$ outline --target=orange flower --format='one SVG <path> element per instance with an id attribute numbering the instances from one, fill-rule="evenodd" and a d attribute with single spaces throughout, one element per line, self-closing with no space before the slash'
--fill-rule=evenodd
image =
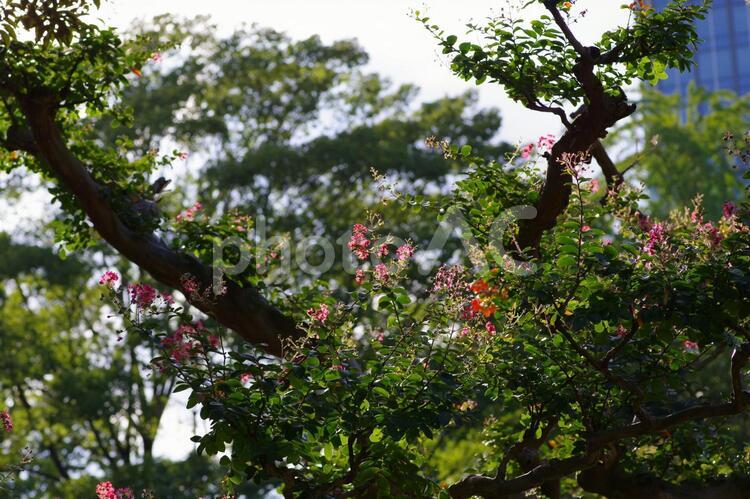
<path id="1" fill-rule="evenodd" d="M 489 288 L 488 284 L 483 280 L 479 279 L 472 284 L 470 288 L 475 294 L 479 294 L 487 292 Z"/>
<path id="2" fill-rule="evenodd" d="M 489 317 L 496 312 L 498 308 L 494 304 L 483 301 L 479 299 L 474 299 L 471 303 L 471 309 L 473 312 L 480 313 L 485 317 Z"/>
<path id="3" fill-rule="evenodd" d="M 563 3 L 563 7 L 566 9 L 568 9 L 572 8 L 573 4 L 571 3 L 573 2 L 567 1 Z"/>
<path id="4" fill-rule="evenodd" d="M 131 68 L 131 70 L 134 74 L 140 78 L 141 76 L 142 78 L 142 73 L 139 69 L 135 68 Z"/>

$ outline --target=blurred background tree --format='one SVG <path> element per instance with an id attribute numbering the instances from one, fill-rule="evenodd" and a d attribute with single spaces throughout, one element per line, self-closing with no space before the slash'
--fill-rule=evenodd
<path id="1" fill-rule="evenodd" d="M 742 179 L 742 171 L 722 147 L 722 139 L 728 131 L 739 137 L 747 132 L 750 113 L 750 95 L 738 96 L 730 91 L 709 91 L 691 84 L 684 99 L 678 94 L 664 94 L 655 89 L 644 87 L 637 110 L 628 122 L 613 132 L 610 142 L 625 145 L 625 155 L 618 166 L 622 169 L 634 165 L 632 178 L 642 181 L 647 187 L 649 213 L 664 218 L 672 209 L 688 206 L 699 192 L 703 197 L 703 205 L 709 218 L 715 219 L 721 215 L 723 204 L 728 201 L 736 201 L 741 198 L 745 183 Z"/>
<path id="2" fill-rule="evenodd" d="M 164 63 L 150 67 L 125 93 L 124 104 L 133 108 L 133 126 L 128 128 L 99 126 L 103 141 L 124 135 L 130 138 L 144 151 L 172 146 L 209 152 L 197 154 L 187 182 L 203 204 L 220 211 L 241 207 L 254 206 L 276 232 L 291 231 L 312 235 L 341 236 L 383 197 L 373 185 L 373 168 L 403 194 L 421 195 L 436 202 L 462 170 L 458 161 L 446 161 L 441 150 L 426 146 L 425 140 L 430 137 L 460 146 L 471 145 L 475 155 L 500 160 L 513 148 L 497 139 L 501 121 L 498 109 L 479 109 L 475 91 L 422 103 L 417 100 L 419 89 L 413 85 L 395 86 L 381 75 L 366 73 L 367 53 L 354 41 L 340 41 L 327 44 L 316 36 L 298 42 L 275 30 L 254 26 L 240 30 L 223 39 L 209 34 L 216 32 L 205 17 L 186 22 L 166 15 L 137 26 L 134 33 L 148 39 L 171 39 L 192 50 L 164 54 Z M 430 238 L 436 222 L 432 219 L 422 231 L 404 215 L 389 212 L 385 222 L 398 234 L 399 224 L 408 223 L 409 233 Z"/>
<path id="3" fill-rule="evenodd" d="M 0 276 L 3 282 L 3 292 L 0 298 L 0 362 L 0 399 L 14 401 L 12 413 L 17 430 L 7 437 L 8 450 L 0 458 L 0 468 L 12 465 L 27 445 L 34 452 L 33 459 L 7 490 L 0 489 L 1 497 L 88 497 L 97 483 L 95 476 L 103 472 L 134 485 L 135 489 L 149 488 L 159 497 L 194 498 L 196 493 L 215 493 L 221 474 L 207 458 L 194 456 L 177 463 L 154 457 L 153 448 L 160 422 L 175 382 L 148 365 L 154 349 L 140 338 L 129 336 L 118 338 L 117 323 L 107 319 L 112 312 L 100 298 L 101 293 L 90 285 L 93 266 L 77 259 L 60 260 L 50 248 L 13 242 L 4 233 L 0 237 Z"/>

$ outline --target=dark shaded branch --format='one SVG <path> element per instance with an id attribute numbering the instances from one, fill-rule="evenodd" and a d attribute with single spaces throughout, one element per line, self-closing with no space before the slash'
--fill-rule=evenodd
<path id="1" fill-rule="evenodd" d="M 600 166 L 607 185 L 607 191 L 618 191 L 624 181 L 624 177 L 622 173 L 618 171 L 616 166 L 610 157 L 600 140 L 597 140 L 591 148 L 591 154 Z"/>
<path id="2" fill-rule="evenodd" d="M 476 475 L 469 476 L 449 488 L 449 492 L 454 499 L 467 499 L 473 496 L 492 498 L 510 494 L 519 493 L 537 487 L 543 483 L 560 478 L 595 465 L 598 456 L 597 452 L 592 454 L 580 455 L 561 460 L 553 460 L 541 464 L 532 470 L 511 480 L 501 480 L 484 476 Z"/>
<path id="3" fill-rule="evenodd" d="M 589 57 L 587 49 L 580 43 L 570 29 L 557 7 L 557 0 L 545 0 L 544 2 L 545 8 L 550 11 L 555 22 L 562 32 L 565 37 L 571 45 L 580 56 L 585 58 Z"/>
<path id="4" fill-rule="evenodd" d="M 603 464 L 580 472 L 577 479 L 578 483 L 585 491 L 613 498 L 657 497 L 661 499 L 746 499 L 750 498 L 750 477 L 734 477 L 702 483 L 690 481 L 678 484 L 673 484 L 653 475 L 641 473 L 627 473 L 619 468 L 607 469 Z"/>
<path id="5" fill-rule="evenodd" d="M 641 421 L 627 426 L 607 430 L 590 436 L 587 440 L 591 448 L 599 448 L 625 438 L 634 437 L 667 429 L 690 421 L 734 415 L 744 411 L 750 402 L 750 393 L 743 390 L 741 372 L 746 366 L 750 357 L 750 343 L 745 343 L 733 352 L 730 369 L 732 392 L 732 400 L 726 403 L 711 405 L 696 405 L 677 411 L 665 416 L 652 418 L 647 422 Z"/>
<path id="6" fill-rule="evenodd" d="M 743 390 L 741 376 L 750 358 L 750 343 L 746 343 L 736 349 L 732 357 L 732 363 L 730 371 L 733 390 L 732 400 L 726 403 L 711 405 L 697 405 L 683 409 L 661 417 L 655 417 L 646 422 L 642 421 L 626 426 L 608 430 L 589 435 L 586 439 L 587 452 L 561 460 L 553 460 L 541 464 L 530 471 L 511 480 L 475 475 L 469 476 L 450 487 L 449 491 L 454 498 L 461 499 L 477 496 L 492 498 L 525 491 L 574 473 L 592 468 L 605 456 L 605 450 L 623 439 L 651 434 L 688 422 L 735 415 L 744 411 L 750 403 L 750 393 Z M 641 497 L 642 495 L 624 495 L 623 497 Z"/>
<path id="7" fill-rule="evenodd" d="M 528 99 L 525 105 L 528 109 L 536 111 L 554 114 L 558 116 L 563 124 L 566 128 L 570 128 L 571 124 L 564 110 L 559 107 L 543 105 L 537 101 L 533 101 L 532 99 Z"/>

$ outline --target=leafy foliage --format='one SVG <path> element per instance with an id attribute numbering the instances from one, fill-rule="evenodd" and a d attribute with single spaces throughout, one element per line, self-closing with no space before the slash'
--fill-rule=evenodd
<path id="1" fill-rule="evenodd" d="M 627 125 L 617 128 L 612 139 L 627 144 L 640 144 L 641 151 L 627 151 L 620 163 L 624 169 L 633 164 L 634 172 L 647 188 L 650 195 L 649 208 L 654 214 L 665 216 L 672 210 L 689 205 L 694 197 L 701 194 L 704 208 L 713 217 L 720 216 L 722 205 L 728 200 L 739 200 L 747 183 L 741 179 L 743 161 L 726 153 L 726 144 L 731 136 L 743 137 L 747 123 L 746 117 L 750 112 L 750 98 L 739 97 L 730 92 L 710 92 L 691 85 L 684 99 L 677 95 L 663 95 L 653 90 L 643 89 L 643 97 L 633 118 Z"/>
<path id="2" fill-rule="evenodd" d="M 150 362 L 177 380 L 175 391 L 190 390 L 190 401 L 212 425 L 209 433 L 193 437 L 200 451 L 220 459 L 227 472 L 224 488 L 230 493 L 248 480 L 273 481 L 287 497 L 502 496 L 537 489 L 548 495 L 600 491 L 613 496 L 643 496 L 639 471 L 676 481 L 727 475 L 727 487 L 744 472 L 742 443 L 712 430 L 723 418 L 744 416 L 750 401 L 743 379 L 750 357 L 750 235 L 748 205 L 725 204 L 720 219 L 708 219 L 699 203 L 659 220 L 638 211 L 642 195 L 622 185 L 620 172 L 607 170 L 599 141 L 613 125 L 635 111 L 620 87 L 632 79 L 658 81 L 665 67 L 687 68 L 696 40 L 693 23 L 706 9 L 676 0 L 661 12 L 633 3 L 630 24 L 607 32 L 596 47 L 584 47 L 569 29 L 571 2 L 537 1 L 550 13 L 527 25 L 506 14 L 472 29 L 486 44 L 463 44 L 430 25 L 460 77 L 501 82 L 512 97 L 533 110 L 558 114 L 567 130 L 539 159 L 526 150 L 506 163 L 484 155 L 479 147 L 430 139 L 457 168 L 434 169 L 436 179 L 466 167 L 453 196 L 433 205 L 411 191 L 394 198 L 439 217 L 461 212 L 475 241 L 468 250 L 473 259 L 442 267 L 430 282 L 412 286 L 410 268 L 416 260 L 412 243 L 380 246 L 381 234 L 396 235 L 374 215 L 352 229 L 348 246 L 357 261 L 354 285 L 342 273 L 336 282 L 308 282 L 277 292 L 263 289 L 252 270 L 218 289 L 207 287 L 209 243 L 247 230 L 251 221 L 227 209 L 216 218 L 198 216 L 197 204 L 172 224 L 160 216 L 150 218 L 135 209 L 158 162 L 148 151 L 131 152 L 140 137 L 106 148 L 101 130 L 72 131 L 86 109 L 94 120 L 123 115 L 100 97 L 110 91 L 122 97 L 123 77 L 147 52 L 129 52 L 118 41 L 106 47 L 111 58 L 93 57 L 107 77 L 74 109 L 67 108 L 57 70 L 48 82 L 16 61 L 26 49 L 43 58 L 42 41 L 16 47 L 3 60 L 5 73 L 23 76 L 0 83 L 13 102 L 5 108 L 6 143 L 52 165 L 64 209 L 75 214 L 71 234 L 82 236 L 88 220 L 114 246 L 171 287 L 180 285 L 190 303 L 217 319 L 206 323 L 143 283 L 125 291 L 116 287 L 111 273 L 101 281 L 128 333 L 127 344 L 145 342 L 158 354 Z M 179 73 L 165 73 L 178 91 L 160 120 L 182 108 L 197 110 L 205 98 L 210 120 L 186 121 L 179 140 L 193 140 L 191 125 L 222 148 L 213 170 L 215 185 L 250 190 L 249 180 L 233 184 L 219 174 L 237 165 L 260 171 L 252 156 L 262 151 L 268 179 L 300 161 L 305 167 L 277 190 L 290 198 L 320 169 L 333 171 L 310 194 L 355 180 L 362 167 L 345 148 L 355 133 L 304 140 L 305 127 L 346 82 L 343 75 L 364 61 L 354 44 L 323 45 L 315 38 L 297 44 L 267 30 L 249 47 L 240 36 L 208 47 L 219 65 L 205 65 L 218 87 L 179 86 Z M 408 150 L 431 160 L 440 156 L 413 144 L 435 106 L 425 105 L 414 117 L 397 113 L 408 92 L 383 95 L 376 79 L 361 79 L 356 95 L 373 107 L 361 127 L 365 143 L 406 126 Z M 435 466 L 428 453 L 445 437 L 450 441 L 481 433 L 485 452 L 465 465 L 463 476 L 449 486 L 439 473 L 463 474 Z M 730 379 L 715 385 L 699 375 L 706 365 L 729 365 Z M 603 196 L 591 177 L 591 154 L 595 154 L 609 184 Z M 38 139 L 28 143 L 12 129 L 23 115 Z M 222 323 L 244 333 L 254 344 L 235 344 L 223 335 Z M 486 117 L 478 116 L 468 131 L 489 142 Z M 517 223 L 513 209 L 528 202 L 538 215 Z M 233 55 L 266 71 L 234 73 Z M 44 97 L 39 100 L 13 86 L 24 79 Z M 449 101 L 436 106 L 451 117 L 466 109 Z M 236 91 L 234 77 L 251 87 L 253 100 Z M 137 145 L 147 147 L 166 134 L 163 127 Z M 646 496 L 673 485 L 652 479 Z M 584 105 L 570 120 L 560 105 Z M 738 141 L 728 149 L 742 158 L 747 147 Z M 331 158 L 349 158 L 341 168 L 331 168 Z M 69 89 L 87 80 L 74 71 Z M 548 163 L 543 177 L 531 158 Z M 375 120 L 388 107 L 398 117 Z M 93 30 L 96 40 L 107 40 L 110 32 Z M 234 117 L 245 118 L 253 127 L 238 127 Z M 279 347 L 268 352 L 270 330 Z M 300 64 L 291 59 L 286 50 L 300 53 Z M 428 161 L 414 161 L 414 176 Z M 105 190 L 110 177 L 120 189 Z M 283 311 L 267 306 L 269 295 Z M 374 149 L 388 158 L 389 146 Z M 674 466 L 675 453 L 688 461 Z M 55 58 L 68 57 L 61 44 Z M 339 142 L 329 156 L 326 145 Z"/>

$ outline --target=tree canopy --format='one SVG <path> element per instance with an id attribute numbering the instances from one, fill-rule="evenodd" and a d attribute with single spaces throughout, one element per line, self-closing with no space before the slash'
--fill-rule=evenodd
<path id="1" fill-rule="evenodd" d="M 7 33 L 0 57 L 4 167 L 42 175 L 66 215 L 56 233 L 69 250 L 79 250 L 100 239 L 155 280 L 124 284 L 122 274 L 109 270 L 99 279 L 129 341 L 142 341 L 156 352 L 150 364 L 175 378 L 175 392 L 189 391 L 189 401 L 211 425 L 208 433 L 192 437 L 200 453 L 220 457 L 227 494 L 250 481 L 275 483 L 286 497 L 501 497 L 536 492 L 551 497 L 584 492 L 613 497 L 684 496 L 743 497 L 749 489 L 747 449 L 741 437 L 750 395 L 745 386 L 750 350 L 750 232 L 747 199 L 725 200 L 720 216 L 709 217 L 699 201 L 659 218 L 643 211 L 643 193 L 630 187 L 600 141 L 637 108 L 622 89 L 633 80 L 655 83 L 671 68 L 688 69 L 698 40 L 694 25 L 708 5 L 674 0 L 661 12 L 640 1 L 627 6 L 629 23 L 606 31 L 595 45 L 585 47 L 573 33 L 581 2 L 531 0 L 545 12 L 536 19 L 508 11 L 469 29 L 470 42 L 446 33 L 420 12 L 414 15 L 436 37 L 457 76 L 480 83 L 497 83 L 528 109 L 558 115 L 565 130 L 560 137 L 544 136 L 515 153 L 492 141 L 492 115 L 466 112 L 466 101 L 442 101 L 414 111 L 399 110 L 409 91 L 383 94 L 378 78 L 342 78 L 364 62 L 354 43 L 325 45 L 315 38 L 296 43 L 275 32 L 259 30 L 217 42 L 198 35 L 186 64 L 216 83 L 184 85 L 178 68 L 154 76 L 170 105 L 164 115 L 132 120 L 126 102 L 145 102 L 151 88 L 131 82 L 185 34 L 175 30 L 163 40 L 146 33 L 124 42 L 115 31 L 82 21 L 87 2 L 65 2 L 50 12 L 31 2 L 11 3 L 0 31 Z M 265 207 L 271 211 L 304 188 L 303 208 L 313 206 L 327 188 L 335 196 L 362 174 L 361 151 L 376 153 L 386 171 L 411 183 L 409 190 L 382 176 L 388 195 L 369 197 L 363 217 L 348 231 L 342 271 L 329 280 L 304 280 L 279 286 L 267 283 L 260 268 L 287 270 L 277 251 L 254 247 L 252 208 L 262 202 L 254 191 L 281 194 Z M 163 156 L 156 148 L 168 136 L 208 151 L 206 187 L 216 212 L 208 216 L 199 202 L 170 219 L 158 210 L 158 169 L 186 157 L 179 148 Z M 420 216 L 446 222 L 459 218 L 467 249 L 424 281 L 414 269 L 431 252 L 382 216 L 394 207 L 419 210 Z M 349 103 L 354 95 L 364 113 L 331 134 L 307 134 L 329 98 Z M 748 166 L 750 135 L 724 137 L 730 164 Z M 420 179 L 434 180 L 464 169 L 450 195 L 419 192 Z M 434 458 L 461 444 L 472 449 L 455 469 L 438 465 Z M 31 12 L 43 21 L 31 38 L 13 36 Z M 420 146 L 419 134 L 430 133 L 442 114 L 450 124 Z M 124 496 L 107 480 L 96 488 L 100 497 Z M 302 216 L 289 225 L 305 231 L 316 221 Z M 389 163 L 390 147 L 400 142 L 401 155 Z M 169 298 L 172 289 L 181 290 L 186 304 Z M 96 126 L 110 120 L 117 125 L 113 133 Z M 595 181 L 594 159 L 607 184 Z M 54 19 L 67 15 L 68 33 Z M 234 71 L 257 63 L 262 71 Z M 246 341 L 233 341 L 229 329 Z"/>

